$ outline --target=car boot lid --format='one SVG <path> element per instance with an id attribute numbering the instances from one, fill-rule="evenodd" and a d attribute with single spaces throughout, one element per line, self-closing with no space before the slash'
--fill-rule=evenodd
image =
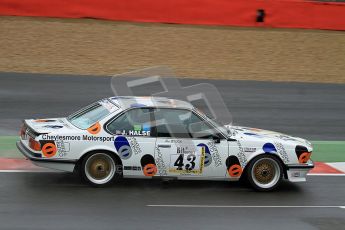
<path id="1" fill-rule="evenodd" d="M 49 133 L 54 132 L 58 130 L 60 131 L 63 130 L 65 131 L 73 129 L 73 126 L 69 124 L 69 123 L 66 118 L 50 118 L 48 119 L 34 119 L 26 120 L 24 121 L 27 126 L 36 132 L 41 134 L 45 133 Z"/>

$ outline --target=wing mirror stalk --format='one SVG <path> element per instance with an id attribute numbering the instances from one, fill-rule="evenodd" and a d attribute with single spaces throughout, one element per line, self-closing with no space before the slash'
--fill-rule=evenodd
<path id="1" fill-rule="evenodd" d="M 214 143 L 220 143 L 221 142 L 221 138 L 217 136 L 213 136 L 213 139 Z"/>

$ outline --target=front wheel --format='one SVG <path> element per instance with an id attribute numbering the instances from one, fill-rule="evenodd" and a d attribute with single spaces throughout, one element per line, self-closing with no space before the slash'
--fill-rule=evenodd
<path id="1" fill-rule="evenodd" d="M 282 180 L 283 173 L 283 169 L 281 164 L 274 156 L 266 155 L 261 155 L 252 160 L 248 166 L 247 171 L 247 178 L 249 182 L 254 189 L 258 191 L 269 191 L 274 189 L 278 187 Z"/>
<path id="2" fill-rule="evenodd" d="M 113 156 L 108 153 L 96 152 L 98 153 L 91 153 L 86 156 L 83 160 L 80 168 L 81 174 L 84 180 L 94 186 L 99 187 L 108 185 L 112 183 L 114 178 L 116 174 L 116 162 Z"/>

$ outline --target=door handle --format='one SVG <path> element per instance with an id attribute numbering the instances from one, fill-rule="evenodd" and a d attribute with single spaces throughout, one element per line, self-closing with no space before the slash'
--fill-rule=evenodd
<path id="1" fill-rule="evenodd" d="M 161 148 L 171 148 L 171 145 L 169 144 L 158 144 L 158 147 Z"/>

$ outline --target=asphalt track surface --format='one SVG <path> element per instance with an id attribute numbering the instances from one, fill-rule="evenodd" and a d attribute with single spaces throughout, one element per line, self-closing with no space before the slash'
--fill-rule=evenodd
<path id="1" fill-rule="evenodd" d="M 173 181 L 165 184 L 158 180 L 143 180 L 127 179 L 107 188 L 93 188 L 82 184 L 76 176 L 63 173 L 0 173 L 0 229 L 30 229 L 34 230 L 47 229 L 163 229 L 171 230 L 184 229 L 276 229 L 284 230 L 299 229 L 307 230 L 312 229 L 333 230 L 344 229 L 345 223 L 345 209 L 336 206 L 345 206 L 345 182 L 336 177 L 310 177 L 307 183 L 298 184 L 284 183 L 278 191 L 267 193 L 258 193 L 238 183 L 231 182 Z M 147 205 L 208 205 L 201 207 L 153 207 Z M 303 207 L 266 207 L 275 206 L 305 206 Z M 240 207 L 213 207 L 227 205 Z M 258 207 L 242 207 L 244 206 L 260 206 Z"/>
<path id="2" fill-rule="evenodd" d="M 267 193 L 258 193 L 239 183 L 227 182 L 183 181 L 173 181 L 166 183 L 156 180 L 138 180 L 130 179 L 122 180 L 107 188 L 92 188 L 82 183 L 76 175 L 64 173 L 0 173 L 0 229 L 180 229 L 312 229 L 345 229 L 345 200 L 345 177 L 310 176 L 307 183 L 293 184 L 285 181 L 278 191 Z M 315 140 L 344 140 L 345 85 L 290 83 L 276 83 L 245 81 L 202 81 L 214 84 L 219 90 L 230 109 L 235 124 L 271 129 Z M 112 96 L 109 77 L 98 77 L 40 76 L 32 74 L 1 73 L 0 78 L 0 135 L 17 135 L 21 119 L 28 118 L 60 117 L 68 114 L 83 106 L 101 98 Z M 201 80 L 183 79 L 180 84 L 187 85 L 198 84 Z M 146 87 L 136 92 L 143 95 L 152 92 L 154 87 Z M 149 205 L 193 205 L 191 207 L 147 206 Z"/>
<path id="3" fill-rule="evenodd" d="M 244 81 L 204 80 L 180 79 L 181 86 L 187 86 L 202 83 L 209 83 L 216 86 L 232 115 L 234 124 L 278 131 L 292 135 L 306 138 L 312 140 L 345 140 L 345 84 L 339 84 L 281 83 L 271 82 Z M 102 98 L 109 97 L 114 95 L 111 89 L 109 77 L 98 77 L 68 76 L 8 73 L 0 73 L 0 135 L 17 135 L 22 119 L 66 116 L 80 108 Z M 162 91 L 162 87 L 154 85 L 137 88 L 134 94 L 139 95 L 150 95 L 155 92 Z M 118 81 L 128 81 L 128 79 L 118 78 Z"/>

